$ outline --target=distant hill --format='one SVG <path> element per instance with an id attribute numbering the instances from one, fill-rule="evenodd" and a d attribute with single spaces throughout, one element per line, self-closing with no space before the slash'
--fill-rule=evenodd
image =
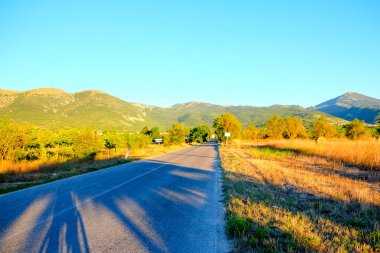
<path id="1" fill-rule="evenodd" d="M 72 94 L 59 89 L 44 88 L 25 91 L 18 91 L 0 90 L 0 119 L 13 120 L 17 122 L 30 123 L 43 127 L 52 128 L 78 126 L 88 126 L 97 129 L 122 129 L 132 131 L 139 131 L 145 126 L 151 127 L 158 126 L 163 130 L 167 129 L 175 122 L 181 122 L 188 126 L 195 126 L 199 124 L 212 125 L 214 118 L 223 113 L 228 112 L 235 114 L 245 127 L 252 122 L 259 126 L 263 125 L 265 121 L 276 114 L 284 117 L 289 116 L 298 116 L 302 118 L 305 124 L 309 125 L 316 118 L 324 114 L 332 122 L 345 122 L 340 119 L 333 117 L 321 112 L 294 105 L 275 105 L 267 107 L 243 106 L 224 106 L 198 102 L 192 102 L 181 104 L 177 104 L 169 108 L 164 108 L 136 103 L 127 102 L 103 92 L 95 90 L 82 91 Z"/>
<path id="2" fill-rule="evenodd" d="M 368 123 L 375 123 L 376 118 L 380 115 L 380 99 L 370 97 L 357 93 L 353 92 L 349 92 L 340 96 L 317 105 L 309 109 L 321 111 L 334 116 L 345 119 L 350 121 L 356 118 L 363 120 Z"/>

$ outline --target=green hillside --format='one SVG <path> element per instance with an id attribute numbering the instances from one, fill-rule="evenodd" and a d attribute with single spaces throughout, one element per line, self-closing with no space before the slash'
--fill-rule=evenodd
<path id="1" fill-rule="evenodd" d="M 12 120 L 17 122 L 30 123 L 49 128 L 80 126 L 88 126 L 97 129 L 116 129 L 132 131 L 138 131 L 145 126 L 151 127 L 158 126 L 163 130 L 167 129 L 175 122 L 181 122 L 188 126 L 203 124 L 212 125 L 214 118 L 223 113 L 228 112 L 235 114 L 245 127 L 252 122 L 259 126 L 263 125 L 265 121 L 276 114 L 283 116 L 300 116 L 306 125 L 310 124 L 313 120 L 321 115 L 326 115 L 331 122 L 342 122 L 342 120 L 314 110 L 308 110 L 302 107 L 293 105 L 286 106 L 278 105 L 267 107 L 241 106 L 225 106 L 196 102 L 191 102 L 183 104 L 177 104 L 169 108 L 163 108 L 134 103 L 129 103 L 103 92 L 95 90 L 88 90 L 72 94 L 58 89 L 45 88 L 19 92 L 4 90 L 0 90 L 0 119 Z"/>

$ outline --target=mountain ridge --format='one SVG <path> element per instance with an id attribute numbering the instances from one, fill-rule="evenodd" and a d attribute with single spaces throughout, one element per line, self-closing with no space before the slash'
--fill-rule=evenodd
<path id="1" fill-rule="evenodd" d="M 363 120 L 367 123 L 375 123 L 376 119 L 380 116 L 380 99 L 375 98 L 364 95 L 359 93 L 353 92 L 348 92 L 339 96 L 321 103 L 313 107 L 310 107 L 311 110 L 317 110 L 332 115 L 336 117 L 342 118 L 350 121 L 356 118 Z"/>
<path id="2" fill-rule="evenodd" d="M 18 91 L 0 90 L 0 119 L 11 120 L 18 122 L 29 123 L 44 127 L 50 128 L 80 126 L 88 126 L 98 129 L 122 129 L 130 131 L 139 131 L 145 126 L 151 127 L 158 126 L 164 131 L 175 122 L 181 122 L 188 126 L 195 126 L 201 124 L 212 125 L 214 118 L 223 113 L 230 112 L 236 115 L 245 127 L 252 122 L 259 126 L 263 125 L 265 121 L 276 114 L 284 117 L 289 116 L 297 116 L 303 119 L 304 123 L 310 126 L 311 122 L 321 116 L 325 116 L 333 123 L 345 123 L 345 121 L 322 112 L 312 110 L 296 105 L 274 105 L 266 107 L 241 105 L 219 105 L 197 101 L 176 104 L 168 108 L 149 105 L 133 102 L 128 102 L 99 90 L 87 90 L 70 93 L 61 89 L 49 88 L 41 88 L 24 91 Z"/>

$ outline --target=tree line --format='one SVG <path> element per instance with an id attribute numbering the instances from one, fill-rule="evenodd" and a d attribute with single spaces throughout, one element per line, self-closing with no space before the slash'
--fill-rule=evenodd
<path id="1" fill-rule="evenodd" d="M 174 145 L 186 142 L 201 142 L 208 141 L 211 134 L 211 128 L 208 126 L 199 126 L 192 128 L 188 128 L 177 122 L 169 129 L 165 133 L 161 133 L 158 127 L 151 128 L 145 127 L 138 133 L 131 133 L 123 131 L 98 131 L 91 128 L 82 127 L 52 130 L 38 127 L 28 124 L 22 124 L 6 121 L 0 121 L 0 156 L 1 168 L 4 160 L 15 162 L 22 161 L 47 160 L 66 161 L 72 159 L 83 160 L 94 159 L 99 152 L 114 153 L 121 149 L 132 148 L 143 148 L 153 143 L 155 139 L 163 138 L 163 145 Z"/>
<path id="2" fill-rule="evenodd" d="M 295 116 L 283 117 L 276 115 L 266 121 L 263 127 L 259 128 L 253 123 L 243 129 L 239 120 L 232 113 L 225 113 L 214 120 L 214 128 L 219 140 L 224 141 L 226 140 L 225 133 L 228 132 L 231 134 L 231 139 L 243 139 L 247 140 L 270 139 L 284 139 L 307 138 L 312 138 L 317 139 L 322 137 L 327 138 L 341 138 L 345 137 L 354 140 L 366 138 L 380 138 L 380 119 L 376 122 L 378 123 L 377 127 L 367 127 L 364 121 L 356 119 L 349 123 L 344 125 L 338 125 L 329 123 L 326 117 L 322 116 L 315 120 L 309 129 L 304 126 L 301 118 Z"/>
<path id="3" fill-rule="evenodd" d="M 162 139 L 163 145 L 174 145 L 193 142 L 200 143 L 209 141 L 214 131 L 218 139 L 222 141 L 226 140 L 225 133 L 229 131 L 231 139 L 255 140 L 262 139 L 276 139 L 315 138 L 346 137 L 354 140 L 362 138 L 374 137 L 378 138 L 380 134 L 380 127 L 368 128 L 364 121 L 356 119 L 348 124 L 342 126 L 330 124 L 324 116 L 315 120 L 311 128 L 307 129 L 300 118 L 295 116 L 283 118 L 277 115 L 269 119 L 262 128 L 258 128 L 253 123 L 243 129 L 240 121 L 232 113 L 225 113 L 214 119 L 213 130 L 207 125 L 201 125 L 191 128 L 179 123 L 175 123 L 163 134 L 158 127 L 149 128 L 145 127 L 138 133 L 130 133 L 123 131 L 99 131 L 89 128 L 74 128 L 51 130 L 26 124 L 20 124 L 4 121 L 0 121 L 0 161 L 8 160 L 15 161 L 46 159 L 54 159 L 58 161 L 64 161 L 70 159 L 92 159 L 100 152 L 115 152 L 119 149 L 130 148 L 143 148 L 153 143 L 155 139 Z"/>
<path id="4" fill-rule="evenodd" d="M 0 123 L 0 161 L 8 160 L 17 162 L 25 160 L 30 161 L 41 159 L 53 159 L 57 161 L 65 161 L 71 159 L 93 159 L 99 151 L 109 151 L 107 152 L 116 151 L 121 148 L 126 148 L 131 146 L 132 148 L 145 147 L 151 143 L 151 137 L 144 134 L 131 134 L 126 132 L 116 131 L 109 131 L 105 132 L 99 131 L 89 128 L 74 128 L 54 130 L 50 130 L 42 128 L 38 128 L 27 124 L 18 124 L 4 121 Z"/>

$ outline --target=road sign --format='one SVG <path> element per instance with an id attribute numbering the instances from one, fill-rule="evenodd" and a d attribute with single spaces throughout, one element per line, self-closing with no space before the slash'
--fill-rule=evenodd
<path id="1" fill-rule="evenodd" d="M 226 132 L 225 135 L 225 137 L 230 137 L 230 132 Z"/>
<path id="2" fill-rule="evenodd" d="M 157 143 L 162 143 L 163 141 L 163 139 L 161 138 L 158 138 L 154 139 L 154 142 Z"/>

